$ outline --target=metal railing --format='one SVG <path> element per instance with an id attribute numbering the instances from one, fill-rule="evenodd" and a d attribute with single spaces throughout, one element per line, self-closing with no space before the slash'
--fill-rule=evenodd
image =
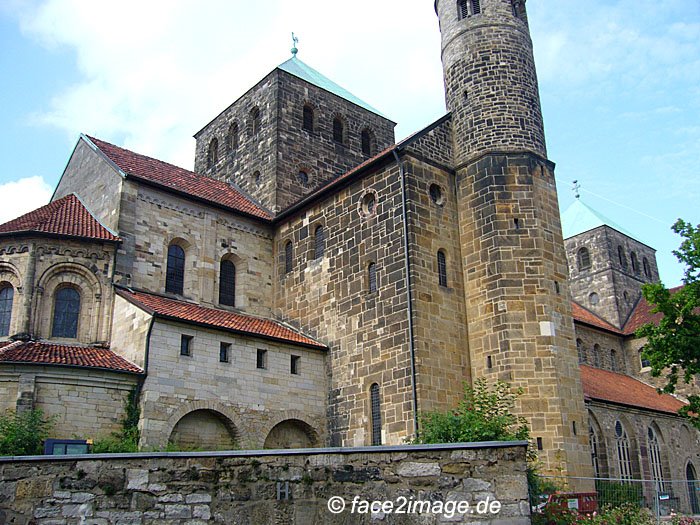
<path id="1" fill-rule="evenodd" d="M 592 478 L 540 476 L 541 484 L 538 494 L 530 494 L 532 509 L 540 508 L 553 501 L 580 512 L 589 510 L 592 505 L 599 509 L 630 504 L 649 509 L 660 523 L 664 522 L 674 515 L 693 516 L 700 519 L 700 481 L 678 480 L 668 480 L 658 481 L 637 479 Z M 595 494 L 595 502 L 589 502 L 589 495 Z M 559 492 L 560 496 L 551 496 Z"/>

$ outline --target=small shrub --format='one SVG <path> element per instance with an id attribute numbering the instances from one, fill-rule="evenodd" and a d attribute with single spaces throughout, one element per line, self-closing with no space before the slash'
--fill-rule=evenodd
<path id="1" fill-rule="evenodd" d="M 30 410 L 19 413 L 8 411 L 0 417 L 0 455 L 6 456 L 37 455 L 43 454 L 43 441 L 48 438 L 55 422 L 55 417 L 44 417 L 42 410 Z"/>
<path id="2" fill-rule="evenodd" d="M 600 508 L 607 507 L 616 507 L 627 503 L 638 506 L 642 506 L 643 500 L 642 487 L 637 484 L 626 483 L 604 480 L 596 480 L 596 490 L 598 494 L 598 503 Z"/>

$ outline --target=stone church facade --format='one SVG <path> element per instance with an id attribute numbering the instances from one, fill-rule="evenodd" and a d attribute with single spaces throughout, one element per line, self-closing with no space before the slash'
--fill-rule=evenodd
<path id="1" fill-rule="evenodd" d="M 564 240 L 552 164 L 547 158 L 535 68 L 524 0 L 437 0 L 448 114 L 397 144 L 391 121 L 293 55 L 196 133 L 195 171 L 186 170 L 89 136 L 81 135 L 49 205 L 0 226 L 0 404 L 7 408 L 37 407 L 57 416 L 56 436 L 98 438 L 118 429 L 126 396 L 136 388 L 141 410 L 141 445 L 263 448 L 400 444 L 413 437 L 420 412 L 454 406 L 465 383 L 481 377 L 523 388 L 518 411 L 527 418 L 545 468 L 571 475 L 616 475 L 614 432 L 621 420 L 635 440 L 635 476 L 654 470 L 642 445 L 645 428 L 654 428 L 664 443 L 664 476 L 675 476 L 690 464 L 700 466 L 696 433 L 673 414 L 674 398 L 656 396 L 637 360 L 638 343 L 625 329 L 625 321 L 640 309 L 639 282 L 659 278 L 651 248 L 637 248 L 640 272 L 623 275 L 602 255 L 618 230 L 603 225 Z M 617 377 L 631 381 L 645 403 L 614 397 Z M 582 247 L 589 249 L 589 267 L 571 267 Z"/>

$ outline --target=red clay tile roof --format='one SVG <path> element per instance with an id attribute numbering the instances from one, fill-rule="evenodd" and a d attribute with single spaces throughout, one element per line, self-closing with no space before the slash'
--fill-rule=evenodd
<path id="1" fill-rule="evenodd" d="M 0 363 L 19 363 L 57 365 L 105 369 L 115 371 L 142 374 L 143 370 L 110 350 L 103 348 L 74 345 L 58 344 L 43 341 L 15 342 L 0 342 Z"/>
<path id="2" fill-rule="evenodd" d="M 581 305 L 573 301 L 572 302 L 572 313 L 575 321 L 580 322 L 618 334 L 623 334 L 620 330 Z"/>
<path id="3" fill-rule="evenodd" d="M 636 330 L 642 326 L 649 323 L 658 324 L 663 317 L 663 314 L 659 313 L 652 313 L 652 306 L 642 296 L 635 308 L 625 324 L 623 330 L 625 335 L 633 335 Z M 670 289 L 671 294 L 679 290 L 683 287 L 681 286 Z"/>
<path id="4" fill-rule="evenodd" d="M 271 220 L 270 214 L 227 183 L 210 178 L 171 164 L 130 151 L 92 137 L 86 137 L 127 175 L 152 184 L 172 190 L 258 218 Z"/>
<path id="5" fill-rule="evenodd" d="M 213 308 L 204 307 L 184 301 L 172 299 L 148 293 L 118 288 L 117 294 L 158 317 L 196 324 L 279 341 L 299 345 L 326 350 L 326 346 L 287 327 L 276 321 L 264 319 Z"/>
<path id="6" fill-rule="evenodd" d="M 677 399 L 667 394 L 659 395 L 655 388 L 629 376 L 580 364 L 583 390 L 585 398 L 645 409 L 676 414 L 685 404 Z"/>
<path id="7" fill-rule="evenodd" d="M 71 194 L 64 197 L 8 222 L 0 225 L 0 234 L 27 233 L 34 232 L 46 234 L 84 238 L 105 241 L 117 242 L 121 239 L 114 235 L 97 220 L 85 207 L 75 194 Z"/>

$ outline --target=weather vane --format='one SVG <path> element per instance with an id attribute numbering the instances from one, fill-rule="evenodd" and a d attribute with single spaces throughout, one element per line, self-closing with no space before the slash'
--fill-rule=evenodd
<path id="1" fill-rule="evenodd" d="M 299 41 L 298 37 L 295 36 L 294 32 L 292 32 L 293 47 L 292 47 L 291 51 L 294 57 L 297 53 L 298 52 L 297 45 Z"/>
<path id="2" fill-rule="evenodd" d="M 578 182 L 578 180 L 574 180 L 573 183 L 572 190 L 574 193 L 576 199 L 580 199 L 580 192 L 581 186 Z"/>

